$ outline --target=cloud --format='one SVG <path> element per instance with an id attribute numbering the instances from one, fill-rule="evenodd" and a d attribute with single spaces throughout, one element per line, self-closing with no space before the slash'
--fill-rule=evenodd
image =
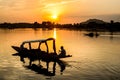
<path id="1" fill-rule="evenodd" d="M 3 10 L 13 10 L 22 9 L 24 6 L 25 0 L 18 0 L 20 1 L 16 0 L 1 0 L 0 2 L 0 6 L 2 9 Z"/>
<path id="2" fill-rule="evenodd" d="M 52 1 L 48 0 L 50 1 L 46 0 L 42 0 L 43 8 L 44 9 L 51 7 L 61 6 L 66 5 L 70 3 L 77 2 L 81 0 L 66 0 L 68 1 L 62 0 L 63 1 L 59 0 L 50 0 Z"/>
<path id="3" fill-rule="evenodd" d="M 18 10 L 29 9 L 33 10 L 31 9 L 46 9 L 50 7 L 54 7 L 59 6 L 67 5 L 67 4 L 79 1 L 81 0 L 65 0 L 67 1 L 63 0 L 0 0 L 0 8 L 6 10 L 4 9 L 9 10 Z"/>

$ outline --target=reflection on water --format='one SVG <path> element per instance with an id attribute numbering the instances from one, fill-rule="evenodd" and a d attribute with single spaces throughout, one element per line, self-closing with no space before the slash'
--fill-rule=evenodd
<path id="1" fill-rule="evenodd" d="M 57 39 L 55 38 L 57 38 L 56 33 L 56 28 L 54 28 L 54 33 L 53 31 L 54 35 L 53 33 L 53 38 Z"/>
<path id="2" fill-rule="evenodd" d="M 106 33 L 100 33 L 101 35 L 97 38 L 91 38 L 83 35 L 87 32 L 81 31 L 70 30 L 54 29 L 50 30 L 44 29 L 39 29 L 35 30 L 33 29 L 29 29 L 25 28 L 27 29 L 11 29 L 13 30 L 5 29 L 0 29 L 0 75 L 0 80 L 44 80 L 48 79 L 59 80 L 68 80 L 66 79 L 73 80 L 120 80 L 120 48 L 120 35 L 113 35 L 113 39 L 111 40 L 109 35 Z M 63 71 L 63 75 L 60 74 L 60 69 L 58 65 L 56 65 L 56 74 L 55 76 L 50 78 L 50 77 L 39 74 L 37 74 L 33 71 L 29 69 L 24 68 L 22 63 L 19 61 L 19 57 L 13 57 L 12 54 L 15 53 L 17 53 L 10 47 L 13 45 L 19 46 L 20 45 L 22 41 L 27 40 L 39 39 L 48 38 L 48 37 L 52 37 L 56 38 L 57 52 L 62 44 L 65 48 L 67 52 L 67 54 L 71 54 L 74 56 L 69 58 L 63 59 L 63 61 L 65 61 L 67 66 L 64 72 Z M 50 68 L 52 71 L 52 65 L 51 63 Z M 44 62 L 43 65 L 44 66 L 45 66 Z"/>

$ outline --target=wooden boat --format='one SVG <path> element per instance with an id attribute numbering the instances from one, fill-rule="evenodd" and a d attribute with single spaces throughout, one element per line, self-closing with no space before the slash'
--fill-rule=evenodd
<path id="1" fill-rule="evenodd" d="M 53 61 L 55 66 L 56 62 L 60 65 L 61 69 L 61 73 L 65 68 L 64 62 L 63 62 L 59 59 L 62 58 L 72 57 L 72 55 L 61 56 L 57 55 L 56 51 L 55 40 L 54 38 L 47 38 L 49 39 L 37 40 L 23 41 L 21 45 L 19 46 L 21 47 L 13 46 L 11 47 L 19 53 L 11 54 L 14 56 L 19 56 L 20 57 L 20 61 L 24 62 L 25 64 L 25 62 L 24 58 L 28 58 L 29 60 L 29 66 L 31 66 L 33 61 L 38 60 L 39 62 L 40 65 L 40 60 L 46 62 L 47 68 L 47 70 L 49 66 L 49 62 Z M 53 51 L 54 52 L 49 52 L 48 41 L 52 41 L 53 43 L 53 47 L 52 45 Z M 37 48 L 36 49 L 32 48 L 32 43 L 38 43 L 39 44 Z M 46 47 L 46 51 L 43 51 L 41 48 L 42 43 L 43 45 L 44 43 Z M 26 43 L 28 46 L 28 48 L 25 47 Z"/>
<path id="2" fill-rule="evenodd" d="M 53 51 L 52 54 L 56 54 L 58 58 L 59 57 L 59 58 L 67 58 L 67 57 L 72 57 L 72 55 L 59 56 L 59 55 L 57 55 L 57 53 L 56 53 L 55 39 L 54 38 L 42 39 L 42 40 L 30 40 L 30 41 L 23 41 L 22 44 L 20 45 L 20 47 L 17 46 L 12 46 L 13 49 L 16 50 L 18 53 L 29 53 L 32 52 L 32 53 L 40 53 L 40 52 L 45 52 L 49 54 L 51 54 L 49 53 L 48 41 L 52 40 L 53 41 Z M 38 43 L 39 44 L 37 49 L 32 49 L 32 46 L 31 46 L 32 43 Z M 45 45 L 47 50 L 46 51 L 41 51 L 41 44 L 43 44 L 44 42 Z M 28 44 L 28 48 L 25 48 L 24 45 Z M 13 54 L 13 55 L 18 55 L 18 54 Z M 28 49 L 28 48 L 30 48 Z M 24 55 L 24 54 L 23 55 Z"/>

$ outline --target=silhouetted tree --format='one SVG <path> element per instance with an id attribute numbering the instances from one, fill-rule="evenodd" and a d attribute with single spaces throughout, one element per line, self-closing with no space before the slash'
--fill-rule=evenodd
<path id="1" fill-rule="evenodd" d="M 34 22 L 33 26 L 34 24 L 34 28 L 36 28 L 40 27 L 39 23 L 38 22 Z"/>

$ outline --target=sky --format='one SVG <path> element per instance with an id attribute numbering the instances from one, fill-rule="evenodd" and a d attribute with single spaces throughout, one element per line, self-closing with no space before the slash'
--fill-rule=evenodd
<path id="1" fill-rule="evenodd" d="M 93 19 L 94 18 L 103 20 L 109 22 L 110 20 L 114 20 L 115 21 L 120 22 L 120 0 L 0 0 L 0 23 L 5 22 L 9 22 L 13 23 L 20 22 L 26 22 L 33 23 L 37 21 L 37 22 L 41 23 L 43 21 L 51 21 L 57 23 L 79 23 L 89 19 Z"/>

